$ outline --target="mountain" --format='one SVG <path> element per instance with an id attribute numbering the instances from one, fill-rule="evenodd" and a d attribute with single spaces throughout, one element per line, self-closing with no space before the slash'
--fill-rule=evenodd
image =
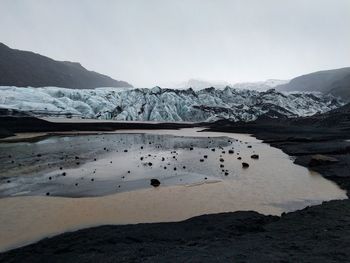
<path id="1" fill-rule="evenodd" d="M 299 126 L 299 124 L 308 125 L 315 125 L 323 127 L 332 127 L 342 128 L 344 132 L 345 131 L 348 131 L 350 126 L 350 103 L 346 104 L 346 105 L 321 114 L 316 114 L 312 116 L 301 118 L 300 119 L 295 121 Z"/>
<path id="2" fill-rule="evenodd" d="M 83 66 L 76 62 L 60 61 L 56 61 L 50 58 L 31 52 L 12 49 L 0 42 L 0 86 L 10 86 L 25 87 L 29 86 L 34 87 L 41 87 L 50 86 L 80 89 L 103 87 L 132 87 L 129 83 L 115 80 L 107 76 L 91 71 L 86 70 Z"/>
<path id="3" fill-rule="evenodd" d="M 321 92 L 325 94 L 331 94 L 340 97 L 346 101 L 350 101 L 350 67 L 345 68 L 341 68 L 332 70 L 320 71 L 300 76 L 293 79 L 287 84 L 277 86 L 276 89 L 282 91 L 304 91 L 308 92 L 315 91 Z"/>
<path id="4" fill-rule="evenodd" d="M 197 79 L 189 79 L 188 81 L 180 82 L 166 83 L 162 86 L 164 86 L 171 89 L 186 89 L 191 88 L 194 90 L 200 90 L 211 87 L 220 88 L 225 88 L 226 86 L 230 86 L 230 83 L 223 81 L 212 81 Z"/>
<path id="5" fill-rule="evenodd" d="M 274 79 L 270 79 L 265 81 L 247 82 L 242 82 L 236 83 L 232 85 L 233 88 L 244 89 L 257 90 L 261 91 L 265 91 L 269 89 L 274 88 L 277 86 L 285 84 L 289 82 L 289 80 L 282 80 Z"/>
<path id="6" fill-rule="evenodd" d="M 227 87 L 223 89 L 208 88 L 197 91 L 190 89 L 182 90 L 164 89 L 157 87 L 150 89 L 124 89 L 100 88 L 92 90 L 86 89 L 79 90 L 49 87 L 43 88 L 0 87 L 0 107 L 30 112 L 38 116 L 74 115 L 85 118 L 150 121 L 214 121 L 220 119 L 228 119 L 236 121 L 251 121 L 262 115 L 269 116 L 270 118 L 308 116 L 318 113 L 322 113 L 343 106 L 342 102 L 330 95 L 303 93 L 284 94 L 273 89 L 262 92 L 251 90 L 243 90 Z"/>
<path id="7" fill-rule="evenodd" d="M 212 87 L 219 89 L 223 89 L 226 87 L 231 87 L 239 89 L 246 89 L 264 91 L 275 87 L 279 85 L 285 84 L 290 81 L 286 80 L 270 79 L 265 81 L 247 82 L 239 82 L 232 84 L 228 82 L 222 81 L 211 81 L 195 79 L 191 79 L 185 82 L 175 83 L 167 83 L 163 86 L 173 89 L 186 89 L 191 88 L 196 91 Z"/>

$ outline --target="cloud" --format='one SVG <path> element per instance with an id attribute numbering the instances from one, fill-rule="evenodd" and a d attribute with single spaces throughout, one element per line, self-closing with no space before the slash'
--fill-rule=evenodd
<path id="1" fill-rule="evenodd" d="M 102 0 L 98 1 L 42 0 L 2 0 L 0 4 L 0 27 L 1 41 L 15 48 L 30 50 L 61 60 L 79 61 L 88 68 L 143 87 L 150 86 L 165 82 L 194 78 L 224 80 L 231 82 L 277 78 L 285 79 L 317 70 L 347 66 L 350 55 L 350 0 L 264 0 L 137 0 Z"/>

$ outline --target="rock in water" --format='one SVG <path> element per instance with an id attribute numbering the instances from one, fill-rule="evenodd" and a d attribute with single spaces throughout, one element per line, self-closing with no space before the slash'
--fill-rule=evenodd
<path id="1" fill-rule="evenodd" d="M 242 164 L 243 169 L 244 168 L 248 168 L 249 166 L 249 164 L 244 162 Z"/>
<path id="2" fill-rule="evenodd" d="M 259 155 L 258 154 L 254 154 L 250 156 L 252 157 L 250 158 L 255 159 L 259 159 Z"/>
<path id="3" fill-rule="evenodd" d="M 160 181 L 157 179 L 151 179 L 150 184 L 155 187 L 158 187 L 160 185 Z"/>

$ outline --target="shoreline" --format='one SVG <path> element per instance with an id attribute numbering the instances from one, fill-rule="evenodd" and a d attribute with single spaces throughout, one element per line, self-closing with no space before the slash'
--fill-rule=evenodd
<path id="1" fill-rule="evenodd" d="M 31 262 L 38 262 L 48 260 L 55 262 L 95 262 L 102 258 L 108 261 L 116 258 L 121 262 L 138 261 L 151 262 L 163 260 L 170 262 L 187 261 L 191 259 L 195 261 L 206 262 L 212 261 L 214 254 L 216 261 L 235 260 L 246 262 L 267 262 L 284 260 L 301 262 L 332 261 L 338 262 L 345 261 L 350 257 L 350 251 L 348 247 L 350 243 L 350 200 L 327 201 L 320 205 L 313 206 L 289 213 L 283 213 L 281 217 L 271 216 L 265 216 L 255 212 L 246 212 L 242 211 L 222 214 L 205 215 L 174 223 L 160 223 L 129 225 L 100 226 L 63 234 L 50 238 L 42 240 L 36 243 L 0 254 L 0 260 L 12 262 L 20 262 L 24 260 Z M 349 193 L 350 187 L 348 169 L 348 144 L 349 135 L 341 129 L 312 129 L 308 130 L 301 127 L 287 127 L 277 135 L 273 134 L 280 125 L 234 125 L 228 122 L 227 125 L 214 124 L 208 129 L 212 131 L 229 132 L 242 132 L 242 130 L 296 158 L 294 163 L 310 168 L 311 161 L 317 153 L 338 159 L 335 163 L 322 161 L 311 168 L 327 179 L 332 180 Z"/>
<path id="2" fill-rule="evenodd" d="M 350 221 L 350 206 L 348 200 L 323 202 L 323 204 L 284 214 L 280 217 L 274 216 L 267 216 L 251 211 L 244 211 L 197 216 L 181 222 L 155 223 L 129 225 L 106 225 L 69 232 L 50 238 L 44 239 L 36 243 L 0 254 L 0 260 L 7 262 L 75 262 L 112 262 L 116 260 L 120 262 L 140 261 L 145 262 L 184 262 L 188 261 L 199 262 L 224 262 L 228 260 L 243 262 L 346 262 L 350 256 L 349 243 L 350 226 L 346 222 Z"/>

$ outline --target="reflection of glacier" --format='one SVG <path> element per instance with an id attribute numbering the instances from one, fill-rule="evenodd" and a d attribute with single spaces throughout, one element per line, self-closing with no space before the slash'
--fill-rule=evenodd
<path id="1" fill-rule="evenodd" d="M 190 89 L 182 90 L 162 89 L 158 87 L 150 89 L 128 89 L 108 88 L 88 89 L 78 90 L 52 87 L 40 88 L 0 87 L 0 107 L 16 109 L 26 111 L 32 111 L 40 113 L 47 112 L 77 115 L 87 118 L 126 120 L 178 121 L 210 121 L 222 118 L 229 118 L 235 120 L 255 120 L 259 115 L 268 114 L 273 117 L 282 116 L 306 116 L 333 109 L 342 105 L 340 101 L 329 95 L 300 93 L 286 94 L 271 90 L 260 92 L 253 90 L 244 90 L 227 87 L 222 89 L 209 88 L 197 91 Z"/>

